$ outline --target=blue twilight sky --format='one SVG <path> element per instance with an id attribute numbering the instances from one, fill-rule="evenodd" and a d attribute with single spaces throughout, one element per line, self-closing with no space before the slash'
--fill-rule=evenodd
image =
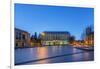
<path id="1" fill-rule="evenodd" d="M 30 34 L 34 34 L 34 32 L 40 33 L 44 31 L 68 31 L 73 35 L 77 38 L 75 39 L 79 39 L 81 38 L 81 34 L 86 27 L 90 25 L 93 25 L 94 23 L 94 10 L 93 8 L 89 8 L 73 7 L 69 7 L 65 6 L 67 7 L 61 6 L 55 6 L 39 5 L 23 4 L 15 4 L 15 27 L 29 32 Z"/>

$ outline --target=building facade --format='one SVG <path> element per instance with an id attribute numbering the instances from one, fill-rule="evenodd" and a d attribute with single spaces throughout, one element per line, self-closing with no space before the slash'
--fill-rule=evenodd
<path id="1" fill-rule="evenodd" d="M 40 35 L 42 45 L 52 45 L 50 46 L 57 45 L 67 45 L 69 42 L 70 33 L 65 31 L 66 32 L 60 31 L 61 32 L 53 31 L 44 31 L 46 32 L 42 32 Z"/>
<path id="2" fill-rule="evenodd" d="M 84 40 L 86 45 L 90 46 L 94 46 L 94 32 L 91 32 L 90 34 L 86 36 Z"/>
<path id="3" fill-rule="evenodd" d="M 94 46 L 94 28 L 90 26 L 86 28 L 85 33 L 84 41 L 85 45 L 90 46 Z"/>
<path id="4" fill-rule="evenodd" d="M 29 47 L 30 45 L 30 34 L 26 31 L 16 28 L 15 29 L 15 48 L 20 48 L 18 47 L 22 48 L 25 47 Z"/>

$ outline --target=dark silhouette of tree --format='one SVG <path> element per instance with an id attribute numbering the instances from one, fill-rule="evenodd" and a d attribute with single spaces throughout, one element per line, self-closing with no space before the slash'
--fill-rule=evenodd
<path id="1" fill-rule="evenodd" d="M 75 36 L 70 36 L 69 41 L 71 43 L 73 43 L 75 40 Z"/>
<path id="2" fill-rule="evenodd" d="M 34 37 L 35 40 L 37 40 L 37 32 L 35 32 Z"/>
<path id="3" fill-rule="evenodd" d="M 34 41 L 34 35 L 32 35 L 30 39 L 32 41 Z"/>

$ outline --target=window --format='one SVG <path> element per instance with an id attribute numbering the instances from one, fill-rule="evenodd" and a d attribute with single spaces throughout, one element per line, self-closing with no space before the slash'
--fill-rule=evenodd
<path id="1" fill-rule="evenodd" d="M 17 40 L 18 38 L 18 33 L 17 31 L 15 35 L 17 36 L 15 36 Z"/>
<path id="2" fill-rule="evenodd" d="M 25 34 L 23 34 L 22 37 L 23 40 L 25 40 Z"/>
<path id="3" fill-rule="evenodd" d="M 16 47 L 18 47 L 18 43 L 16 43 Z"/>

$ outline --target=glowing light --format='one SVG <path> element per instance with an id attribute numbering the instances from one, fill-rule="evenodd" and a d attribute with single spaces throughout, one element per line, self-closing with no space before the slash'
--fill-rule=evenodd
<path id="1" fill-rule="evenodd" d="M 43 33 L 40 34 L 44 36 L 45 36 L 45 35 L 44 31 Z"/>

